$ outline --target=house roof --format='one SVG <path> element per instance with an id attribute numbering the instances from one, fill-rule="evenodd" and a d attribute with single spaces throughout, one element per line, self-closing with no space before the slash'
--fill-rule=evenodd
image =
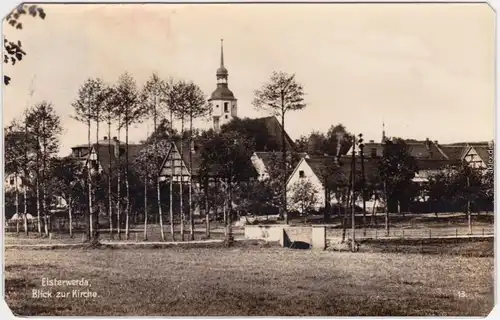
<path id="1" fill-rule="evenodd" d="M 188 172 L 195 176 L 199 175 L 202 164 L 202 147 L 201 143 L 197 142 L 194 143 L 194 152 L 192 152 L 191 145 L 189 141 L 183 141 L 182 146 L 182 154 L 181 151 L 181 145 L 180 140 L 174 141 L 177 151 L 182 155 L 183 167 L 187 168 Z M 244 169 L 245 176 L 249 178 L 258 176 L 258 174 L 252 163 L 249 157 L 247 167 L 246 165 Z M 217 169 L 215 164 L 209 168 L 209 174 L 213 176 L 217 176 Z M 171 152 L 168 153 L 163 162 L 163 165 L 166 165 L 167 161 L 171 156 Z M 190 155 L 191 157 L 191 167 L 190 164 Z M 180 173 L 182 171 L 176 170 Z"/>
<path id="2" fill-rule="evenodd" d="M 465 147 L 466 146 L 456 145 L 441 145 L 440 148 L 450 161 L 451 160 L 459 160 L 462 158 Z"/>
<path id="3" fill-rule="evenodd" d="M 488 163 L 489 155 L 488 148 L 490 147 L 481 145 L 475 145 L 477 146 L 472 146 L 477 153 L 478 155 L 485 164 Z"/>
<path id="4" fill-rule="evenodd" d="M 444 168 L 449 165 L 459 164 L 459 160 L 443 160 L 423 159 L 417 159 L 417 166 L 418 170 L 439 170 Z"/>
<path id="5" fill-rule="evenodd" d="M 277 156 L 280 160 L 282 156 L 282 152 L 276 151 L 265 152 L 261 151 L 257 151 L 256 153 L 255 151 L 255 155 L 261 159 L 263 163 L 266 168 L 271 164 L 273 159 L 275 159 Z M 304 152 L 300 152 L 302 153 L 294 153 L 301 159 L 305 157 L 309 155 L 308 154 Z M 288 157 L 292 155 L 292 153 L 288 153 Z"/>
<path id="6" fill-rule="evenodd" d="M 94 144 L 93 147 L 97 154 L 99 162 L 104 172 L 107 174 L 109 173 L 109 165 L 111 164 L 112 169 L 116 167 L 117 158 L 115 154 L 115 145 L 111 145 L 111 149 L 108 144 L 99 144 L 99 147 L 97 149 L 97 144 Z M 131 167 L 133 170 L 133 164 L 136 158 L 144 146 L 145 145 L 139 144 L 129 144 L 129 149 L 128 160 Z M 126 149 L 126 145 L 120 147 L 121 151 L 121 161 L 125 161 Z"/>
<path id="7" fill-rule="evenodd" d="M 267 128 L 270 135 L 276 139 L 276 142 L 281 149 L 282 145 L 282 127 L 278 120 L 275 116 L 266 117 L 251 119 L 256 122 L 264 124 Z M 285 130 L 285 141 L 287 145 L 287 150 L 293 150 L 295 147 L 294 141 L 293 141 Z M 263 150 L 256 150 L 259 151 L 265 151 Z"/>
<path id="8" fill-rule="evenodd" d="M 311 156 L 311 157 L 303 159 L 311 168 L 315 174 L 319 179 L 323 181 L 325 177 L 325 173 L 330 169 L 338 165 L 339 170 L 335 172 L 338 175 L 344 175 L 348 180 L 351 170 L 351 156 L 342 156 L 337 163 L 335 157 L 331 156 Z M 376 174 L 378 165 L 378 159 L 364 158 L 364 165 L 365 177 L 369 177 Z M 356 157 L 356 172 L 361 172 L 361 159 L 358 157 Z"/>

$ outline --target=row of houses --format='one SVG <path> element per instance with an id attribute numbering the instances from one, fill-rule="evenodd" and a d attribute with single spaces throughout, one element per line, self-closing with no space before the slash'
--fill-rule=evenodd
<path id="1" fill-rule="evenodd" d="M 412 140 L 406 140 L 411 155 L 416 159 L 419 170 L 413 180 L 418 183 L 424 183 L 432 176 L 448 165 L 455 164 L 460 161 L 466 161 L 475 169 L 486 170 L 490 156 L 491 148 L 487 142 L 466 142 L 447 144 L 440 144 L 436 141 L 428 139 L 422 141 Z M 72 147 L 71 156 L 93 169 L 108 175 L 109 168 L 113 169 L 120 158 L 122 163 L 128 159 L 133 168 L 136 157 L 145 145 L 139 144 L 128 144 L 128 153 L 124 143 L 115 137 L 111 138 L 105 137 L 93 145 L 83 144 Z M 159 169 L 160 181 L 172 181 L 178 183 L 181 179 L 185 182 L 194 181 L 193 185 L 195 190 L 199 187 L 196 177 L 198 176 L 201 162 L 200 151 L 203 146 L 186 143 L 181 148 L 180 141 L 170 142 L 164 146 L 168 149 L 165 156 Z M 298 158 L 298 162 L 288 179 L 288 197 L 293 198 L 292 186 L 299 181 L 309 180 L 318 192 L 317 210 L 325 205 L 325 196 L 331 204 L 335 204 L 338 200 L 335 196 L 331 197 L 325 194 L 324 173 L 330 162 L 339 160 L 331 156 L 311 156 L 306 153 L 294 153 Z M 272 168 L 272 161 L 281 157 L 281 152 L 273 150 L 269 151 L 261 144 L 249 159 L 245 174 L 248 179 L 254 178 L 260 180 L 268 179 Z M 369 176 L 377 170 L 377 159 L 382 156 L 384 145 L 383 141 L 379 142 L 370 141 L 365 144 L 365 159 L 364 163 L 365 175 Z M 275 117 L 267 117 L 253 120 L 265 124 L 270 136 L 274 137 L 278 144 L 278 151 L 281 146 L 281 125 Z M 9 191 L 16 187 L 22 191 L 22 179 L 11 174 L 7 174 L 4 184 L 5 190 Z M 349 175 L 350 165 L 350 156 L 343 156 L 337 163 L 340 169 L 336 174 Z M 294 144 L 286 132 L 285 141 L 289 149 L 294 150 Z M 367 209 L 371 209 L 377 205 L 374 198 L 366 203 Z"/>

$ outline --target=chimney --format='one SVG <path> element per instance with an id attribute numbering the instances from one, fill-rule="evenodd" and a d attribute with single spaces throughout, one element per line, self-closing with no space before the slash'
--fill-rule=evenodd
<path id="1" fill-rule="evenodd" d="M 116 136 L 114 137 L 113 138 L 114 141 L 118 141 Z"/>
<path id="2" fill-rule="evenodd" d="M 434 142 L 437 146 L 438 144 L 438 140 L 435 140 Z"/>
<path id="3" fill-rule="evenodd" d="M 369 140 L 369 143 L 374 143 L 374 140 Z"/>
<path id="4" fill-rule="evenodd" d="M 104 136 L 104 140 L 107 140 L 107 136 Z"/>

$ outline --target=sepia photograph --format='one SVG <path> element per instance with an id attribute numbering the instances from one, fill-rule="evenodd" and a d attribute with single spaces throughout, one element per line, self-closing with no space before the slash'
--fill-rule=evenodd
<path id="1" fill-rule="evenodd" d="M 486 2 L 455 3 L 63 3 L 18 3 L 4 11 L 2 28 L 4 40 L 2 73 L 3 160 L 3 299 L 14 317 L 55 316 L 202 316 L 295 316 L 384 316 L 487 317 L 495 305 L 495 225 L 496 9 Z"/>

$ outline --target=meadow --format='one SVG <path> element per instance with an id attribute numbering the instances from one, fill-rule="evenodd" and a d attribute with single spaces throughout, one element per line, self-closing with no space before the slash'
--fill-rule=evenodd
<path id="1" fill-rule="evenodd" d="M 371 250 L 357 253 L 286 249 L 259 245 L 240 245 L 228 248 L 110 249 L 68 249 L 46 250 L 11 249 L 5 251 L 5 275 L 6 301 L 15 314 L 25 316 L 59 315 L 74 316 L 117 316 L 121 315 L 176 316 L 391 316 L 486 316 L 493 308 L 494 276 L 493 256 L 478 257 L 442 252 L 438 254 L 416 254 Z M 43 286 L 43 278 L 87 280 L 91 286 Z M 70 292 L 67 297 L 35 298 L 32 291 L 39 289 L 54 292 Z M 96 292 L 97 297 L 72 297 L 72 290 Z M 487 246 L 494 246 L 491 240 Z"/>

